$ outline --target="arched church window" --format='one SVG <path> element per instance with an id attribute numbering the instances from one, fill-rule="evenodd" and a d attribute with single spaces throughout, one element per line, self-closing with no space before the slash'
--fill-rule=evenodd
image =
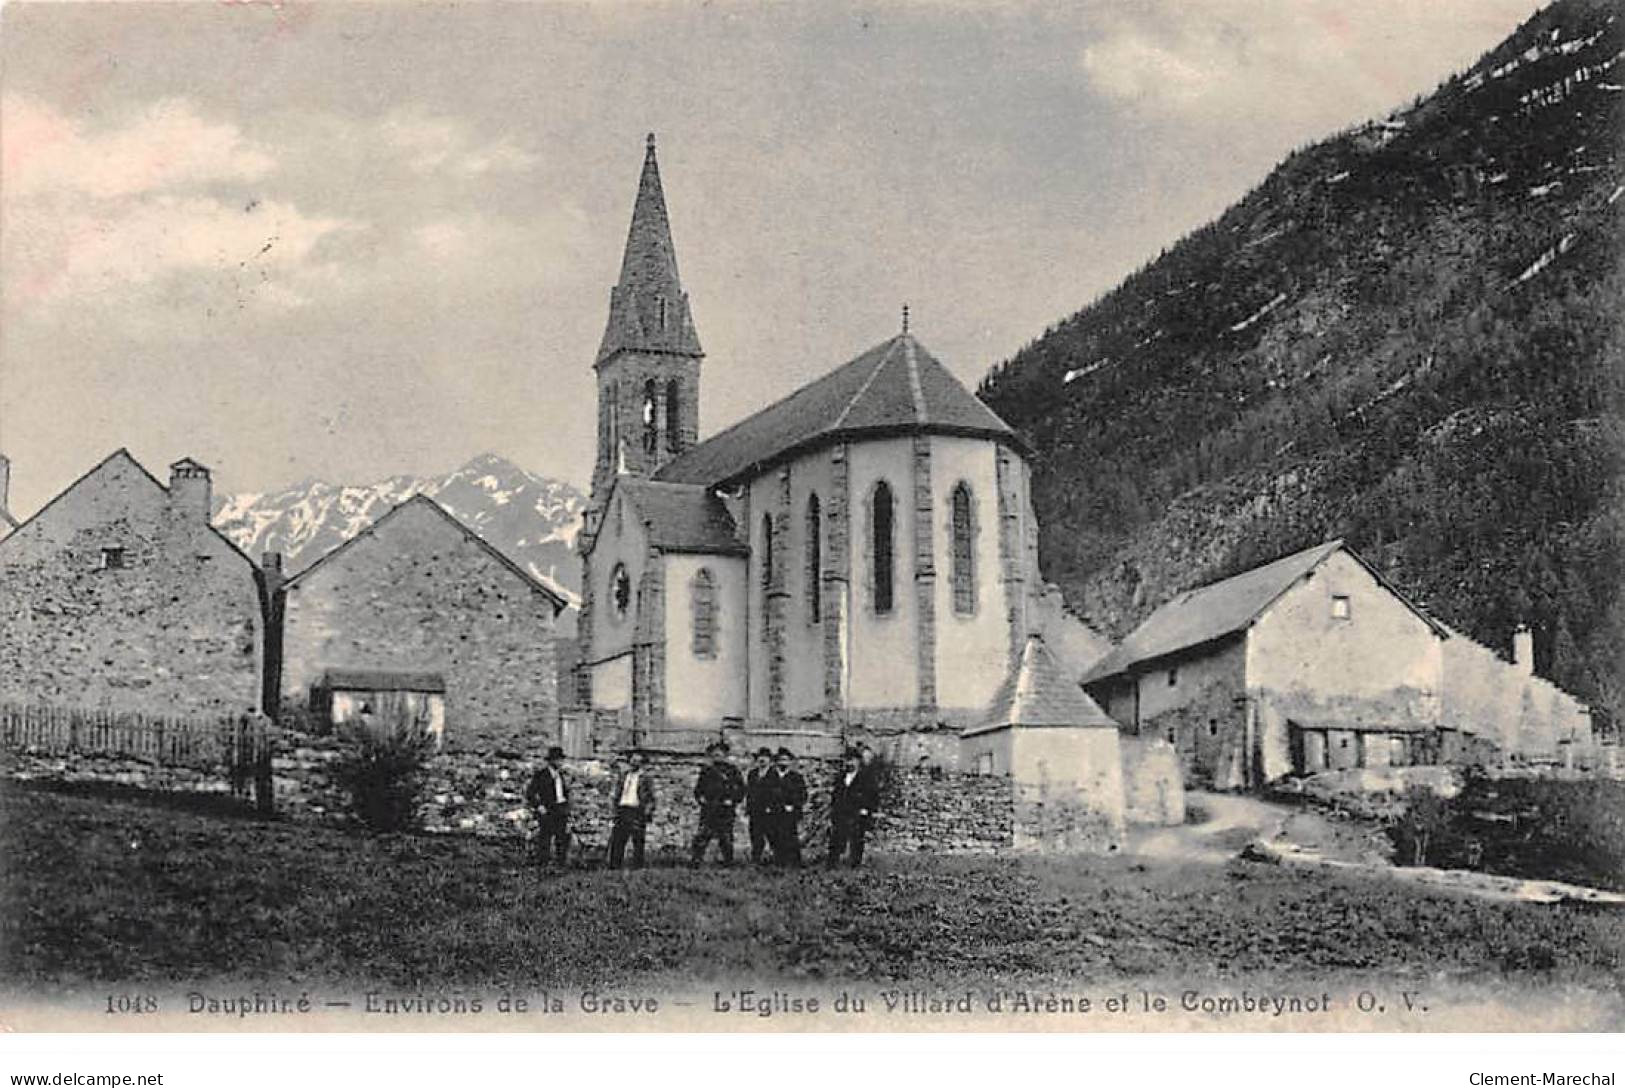
<path id="1" fill-rule="evenodd" d="M 665 411 L 666 443 L 668 451 L 675 453 L 680 451 L 682 434 L 681 425 L 681 402 L 679 381 L 672 379 L 665 384 Z"/>
<path id="2" fill-rule="evenodd" d="M 889 614 L 894 608 L 894 503 L 891 488 L 882 480 L 875 487 L 871 501 L 871 523 L 873 567 L 873 607 L 877 614 Z"/>
<path id="3" fill-rule="evenodd" d="M 769 603 L 773 582 L 774 552 L 774 535 L 771 514 L 764 514 L 762 520 L 762 540 L 760 576 L 761 580 L 764 624 L 768 613 Z"/>
<path id="4" fill-rule="evenodd" d="M 645 382 L 642 415 L 644 432 L 643 443 L 646 454 L 655 454 L 659 449 L 658 426 L 659 420 L 657 406 L 658 386 L 655 380 L 651 379 Z"/>
<path id="5" fill-rule="evenodd" d="M 953 490 L 951 501 L 951 581 L 954 611 L 960 614 L 969 614 L 975 612 L 977 600 L 977 587 L 975 573 L 975 531 L 974 508 L 971 491 L 966 483 L 960 482 Z"/>
<path id="6" fill-rule="evenodd" d="M 808 621 L 816 624 L 822 619 L 821 600 L 821 579 L 822 567 L 821 544 L 821 509 L 819 497 L 814 493 L 808 499 L 806 515 L 806 593 Z"/>
<path id="7" fill-rule="evenodd" d="M 629 574 L 623 563 L 617 563 L 612 572 L 611 579 L 611 598 L 615 614 L 618 619 L 624 619 L 631 605 L 632 589 Z"/>
<path id="8" fill-rule="evenodd" d="M 702 659 L 710 659 L 716 657 L 716 633 L 717 615 L 716 584 L 713 576 L 708 568 L 701 568 L 694 576 L 691 588 L 691 599 L 693 615 L 692 650 L 694 657 Z"/>

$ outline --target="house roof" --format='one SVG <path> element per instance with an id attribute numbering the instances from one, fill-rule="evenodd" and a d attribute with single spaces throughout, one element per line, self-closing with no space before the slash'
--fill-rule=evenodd
<path id="1" fill-rule="evenodd" d="M 1343 550 L 1441 637 L 1449 637 L 1446 629 L 1419 609 L 1339 538 L 1299 551 L 1225 579 L 1184 592 L 1159 607 L 1086 675 L 1083 682 L 1092 683 L 1126 672 L 1135 665 L 1221 639 L 1246 629 L 1286 592 L 1335 553 Z"/>
<path id="2" fill-rule="evenodd" d="M 1116 729 L 1118 724 L 1097 705 L 1072 678 L 1068 677 L 1041 637 L 1032 634 L 1028 639 L 1018 666 L 1001 686 L 990 707 L 988 718 L 984 723 L 965 730 L 964 735 L 975 735 L 1007 728 L 1067 728 L 1092 727 Z"/>
<path id="3" fill-rule="evenodd" d="M 402 510 L 415 505 L 422 505 L 442 518 L 464 536 L 525 582 L 529 588 L 546 596 L 552 601 L 556 615 L 567 606 L 566 599 L 541 580 L 506 556 L 477 533 L 465 525 L 437 502 L 423 494 L 417 494 L 392 508 L 371 524 L 284 582 L 284 588 L 293 587 L 298 582 L 363 539 L 368 537 Z"/>
<path id="4" fill-rule="evenodd" d="M 748 548 L 740 538 L 733 518 L 720 498 L 706 488 L 690 484 L 678 484 L 623 476 L 616 479 L 614 490 L 623 490 L 644 522 L 651 546 L 666 552 L 748 555 Z"/>
<path id="5" fill-rule="evenodd" d="M 442 693 L 446 692 L 446 683 L 441 673 L 386 670 L 342 669 L 329 669 L 324 671 L 315 686 L 327 690 L 360 691 L 392 691 Z"/>
<path id="6" fill-rule="evenodd" d="M 924 432 L 990 437 L 1026 452 L 1014 431 L 978 399 L 913 337 L 904 333 L 873 347 L 849 362 L 687 451 L 655 473 L 658 480 L 716 487 L 735 483 L 795 454 L 848 438 Z"/>
<path id="7" fill-rule="evenodd" d="M 32 515 L 21 522 L 12 521 L 12 531 L 3 538 L 9 540 L 15 536 L 16 531 L 38 519 L 62 498 L 105 467 L 120 458 L 126 460 L 162 494 L 169 495 L 169 488 L 155 477 L 124 447 L 120 447 L 95 465 L 54 496 Z M 258 569 L 257 565 L 239 545 L 211 523 L 207 528 L 253 569 Z"/>

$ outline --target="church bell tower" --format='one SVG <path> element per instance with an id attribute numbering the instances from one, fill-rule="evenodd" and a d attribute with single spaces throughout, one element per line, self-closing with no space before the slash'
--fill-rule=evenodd
<path id="1" fill-rule="evenodd" d="M 695 330 L 687 296 L 682 288 L 656 156 L 655 136 L 649 136 L 618 283 L 611 290 L 608 320 L 595 363 L 598 399 L 597 455 L 592 483 L 592 504 L 599 505 L 618 472 L 647 478 L 697 442 L 699 374 L 703 353 Z"/>

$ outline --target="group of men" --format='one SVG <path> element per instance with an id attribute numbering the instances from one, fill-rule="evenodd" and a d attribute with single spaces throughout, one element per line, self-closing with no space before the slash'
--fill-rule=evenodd
<path id="1" fill-rule="evenodd" d="M 808 800 L 808 788 L 788 748 L 759 748 L 746 775 L 730 761 L 728 744 L 716 740 L 707 749 L 708 761 L 700 770 L 693 793 L 699 809 L 698 827 L 690 848 L 690 864 L 700 866 L 713 840 L 724 865 L 732 865 L 738 809 L 744 807 L 748 823 L 752 863 L 762 864 L 768 858 L 778 867 L 799 868 L 802 864 L 800 823 Z M 869 825 L 878 807 L 879 787 L 872 749 L 862 746 L 848 750 L 831 787 L 830 834 L 827 864 L 833 869 L 844 857 L 853 868 L 861 864 Z M 647 827 L 656 809 L 656 792 L 641 751 L 631 750 L 619 764 L 611 792 L 613 815 L 608 862 L 611 869 L 622 868 L 630 845 L 632 868 L 644 865 Z M 561 869 L 567 862 L 570 831 L 570 808 L 573 786 L 564 766 L 565 752 L 553 746 L 527 787 L 526 799 L 537 816 L 541 861 Z"/>

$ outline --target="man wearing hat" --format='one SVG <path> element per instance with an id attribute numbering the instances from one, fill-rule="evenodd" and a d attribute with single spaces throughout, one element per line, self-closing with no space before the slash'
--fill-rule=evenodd
<path id="1" fill-rule="evenodd" d="M 878 804 L 878 793 L 874 774 L 864 767 L 860 750 L 850 749 L 846 754 L 844 767 L 837 775 L 832 787 L 831 806 L 831 831 L 827 865 L 833 869 L 844 854 L 850 853 L 850 866 L 856 868 L 861 864 L 869 822 Z"/>
<path id="2" fill-rule="evenodd" d="M 772 794 L 774 809 L 772 823 L 774 860 L 781 866 L 800 868 L 802 864 L 799 824 L 807 797 L 807 789 L 803 776 L 794 768 L 794 754 L 787 748 L 781 747 L 777 752 L 772 774 L 776 781 Z"/>
<path id="3" fill-rule="evenodd" d="M 527 787 L 526 800 L 535 813 L 538 821 L 542 863 L 564 868 L 567 860 L 569 837 L 569 805 L 570 789 L 563 768 L 565 753 L 561 747 L 553 746 L 547 750 L 545 765 L 534 774 Z"/>
<path id="4" fill-rule="evenodd" d="M 745 798 L 745 784 L 739 770 L 727 760 L 728 745 L 720 740 L 708 745 L 707 752 L 712 760 L 700 770 L 694 793 L 700 808 L 700 825 L 692 846 L 691 859 L 695 866 L 699 865 L 711 840 L 716 838 L 724 865 L 732 865 L 736 806 Z"/>
<path id="5" fill-rule="evenodd" d="M 773 840 L 772 827 L 777 805 L 772 796 L 775 779 L 772 750 L 764 746 L 757 750 L 751 767 L 746 775 L 746 806 L 752 863 L 759 864 L 762 860 L 764 850 Z"/>
<path id="6" fill-rule="evenodd" d="M 619 869 L 623 863 L 626 845 L 630 840 L 632 847 L 632 868 L 643 868 L 645 854 L 646 828 L 655 808 L 654 784 L 643 769 L 644 759 L 642 752 L 635 749 L 627 753 L 622 770 L 616 777 L 612 795 L 613 822 L 609 852 L 609 868 Z"/>

